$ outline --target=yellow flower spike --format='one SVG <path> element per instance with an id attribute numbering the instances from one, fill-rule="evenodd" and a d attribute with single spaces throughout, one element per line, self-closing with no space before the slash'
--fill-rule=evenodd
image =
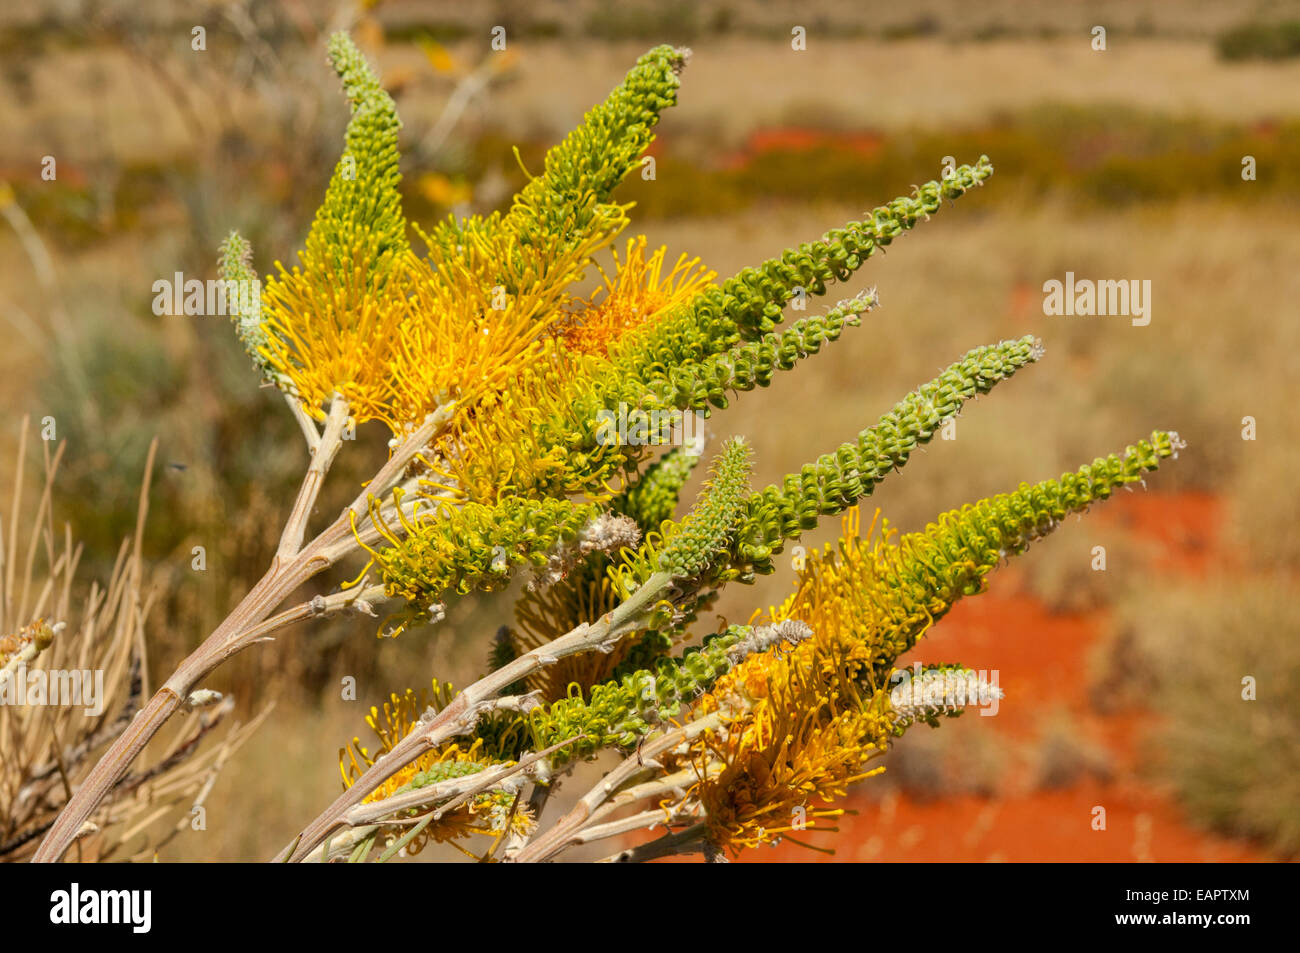
<path id="1" fill-rule="evenodd" d="M 538 429 L 542 421 L 563 417 L 569 408 L 567 389 L 571 380 L 582 378 L 588 373 L 583 362 L 560 353 L 554 340 L 543 342 L 529 364 L 503 389 L 486 397 L 473 411 L 463 414 L 453 424 L 444 443 L 446 451 L 440 460 L 431 461 L 430 472 L 420 486 L 426 499 L 450 501 L 469 499 L 487 503 L 509 494 L 555 491 L 558 496 L 584 492 L 596 499 L 590 488 L 568 478 L 572 461 L 564 446 L 544 446 Z"/>
<path id="2" fill-rule="evenodd" d="M 335 391 L 348 400 L 350 410 L 358 423 L 374 419 L 388 419 L 388 370 L 392 349 L 404 313 L 402 284 L 397 273 L 380 290 L 369 292 L 340 291 L 315 285 L 308 276 L 314 269 L 288 271 L 277 261 L 278 277 L 267 280 L 263 298 L 263 321 L 269 337 L 261 352 L 270 365 L 294 382 L 305 410 L 318 419 L 324 419 L 324 408 Z M 362 297 L 356 305 L 349 304 L 355 293 Z M 365 255 L 365 249 L 357 248 L 355 255 Z"/>
<path id="3" fill-rule="evenodd" d="M 501 227 L 467 228 L 460 237 L 463 243 L 451 249 L 426 236 L 430 258 L 414 261 L 410 297 L 388 368 L 393 383 L 390 397 L 395 421 L 418 420 L 433 409 L 439 395 L 451 395 L 468 409 L 481 400 L 490 400 L 514 384 L 528 366 L 539 359 L 551 327 L 565 316 L 566 288 L 581 278 L 591 259 L 627 223 L 621 212 L 574 244 L 559 247 L 520 246 L 509 230 Z"/>
<path id="4" fill-rule="evenodd" d="M 340 769 L 344 786 L 349 788 L 362 773 L 410 732 L 426 709 L 439 710 L 455 696 L 452 686 L 435 680 L 429 691 L 418 693 L 409 689 L 401 695 L 393 693 L 381 710 L 373 705 L 365 721 L 380 741 L 381 747 L 373 756 L 354 738 L 350 749 L 340 749 Z M 503 790 L 489 790 L 473 797 L 435 823 L 430 824 L 406 846 L 407 854 L 416 854 L 429 842 L 450 842 L 474 833 L 496 838 L 507 832 L 529 833 L 535 828 L 535 817 L 521 804 L 510 815 L 515 796 Z M 489 766 L 509 763 L 493 756 L 483 738 L 475 738 L 466 746 L 459 742 L 443 745 L 400 769 L 364 799 L 364 803 L 371 803 L 391 796 L 408 787 L 419 787 L 446 779 L 476 773 Z"/>
<path id="5" fill-rule="evenodd" d="M 382 502 L 378 497 L 370 496 L 367 501 L 367 508 L 372 524 L 383 539 L 392 545 L 397 545 L 402 537 L 395 533 L 382 514 Z M 356 533 L 355 524 L 355 516 L 353 516 L 353 532 Z M 372 556 L 379 555 L 372 550 L 368 550 Z"/>
<path id="6" fill-rule="evenodd" d="M 899 561 L 897 534 L 877 510 L 863 535 L 859 508 L 851 507 L 842 518 L 842 538 L 833 546 L 828 543 L 822 552 L 811 553 L 797 576 L 796 590 L 780 607 L 770 611 L 774 620 L 797 619 L 809 625 L 835 657 L 828 655 L 825 664 L 843 668 L 851 678 L 868 678 L 876 662 L 882 636 L 905 630 L 923 633 L 933 621 L 929 613 L 945 607 L 932 605 L 918 606 L 905 598 L 906 594 L 890 584 L 890 579 L 897 576 Z"/>
<path id="7" fill-rule="evenodd" d="M 543 423 L 569 419 L 575 402 L 608 368 L 607 349 L 633 328 L 646 325 L 697 295 L 715 276 L 684 255 L 669 270 L 664 248 L 647 257 L 645 236 L 631 239 L 614 276 L 606 274 L 604 287 L 578 309 L 567 311 L 563 289 L 580 275 L 595 248 L 608 238 L 599 232 L 565 250 L 562 261 L 538 269 L 527 264 L 527 256 L 538 254 L 535 245 L 524 251 L 499 246 L 504 231 L 467 227 L 455 253 L 431 243 L 430 258 L 443 263 L 422 284 L 422 313 L 451 315 L 457 307 L 483 308 L 489 334 L 450 329 L 432 335 L 423 319 L 410 321 L 398 353 L 405 353 L 403 390 L 413 393 L 473 387 L 468 401 L 460 390 L 462 411 L 442 444 L 442 458 L 433 461 L 422 489 L 430 499 L 491 501 L 510 492 L 602 496 L 620 472 L 624 449 L 604 446 L 575 458 L 564 444 L 581 436 L 544 432 Z M 441 355 L 438 361 L 428 361 L 429 352 Z M 447 367 L 460 367 L 453 378 Z M 514 295 L 509 287 L 528 289 Z"/>
<path id="8" fill-rule="evenodd" d="M 400 318 L 410 254 L 400 204 L 397 141 L 401 124 L 391 97 L 381 88 L 372 69 L 346 34 L 336 34 L 330 39 L 329 54 L 352 108 L 343 152 L 294 269 L 288 270 L 278 262 L 262 296 L 262 324 L 267 340 L 260 352 L 272 371 L 292 383 L 306 412 L 322 420 L 323 406 L 336 391 L 348 400 L 354 420 L 387 419 L 387 360 Z"/>
<path id="9" fill-rule="evenodd" d="M 382 418 L 396 434 L 423 418 L 445 399 L 456 398 L 468 412 L 479 399 L 508 388 L 536 356 L 552 325 L 565 315 L 568 286 L 581 279 L 593 256 L 627 226 L 626 206 L 603 204 L 588 210 L 583 227 L 521 238 L 514 226 L 527 218 L 493 216 L 453 225 L 428 238 L 429 260 L 418 259 L 407 247 L 396 191 L 396 113 L 361 57 L 344 39 L 336 38 L 333 54 L 355 108 L 347 147 L 298 267 L 283 268 L 267 282 L 262 321 L 268 340 L 261 352 L 270 367 L 290 381 L 310 414 L 323 417 L 321 406 L 336 390 L 347 399 L 358 422 Z"/>
<path id="10" fill-rule="evenodd" d="M 1059 524 L 1062 516 L 1106 497 L 1115 486 L 1134 481 L 1177 447 L 1177 438 L 1157 433 L 1151 441 L 1067 475 L 947 513 L 923 530 L 900 538 L 876 514 L 865 538 L 859 537 L 860 515 L 851 508 L 843 519 L 844 539 L 811 556 L 799 572 L 795 592 L 773 615 L 775 621 L 798 620 L 811 628 L 812 636 L 784 653 L 778 648 L 753 656 L 719 679 L 699 707 L 702 713 L 717 712 L 726 730 L 700 738 L 691 751 L 702 777 L 692 793 L 704 805 L 715 842 L 735 848 L 767 842 L 785 828 L 771 819 L 787 809 L 797 813 L 809 796 L 828 802 L 842 795 L 847 785 L 868 775 L 864 766 L 906 727 L 894 711 L 888 682 L 895 660 L 962 596 L 982 591 L 986 577 L 1006 556 L 1018 553 Z M 719 759 L 725 767 L 710 777 L 707 768 Z"/>

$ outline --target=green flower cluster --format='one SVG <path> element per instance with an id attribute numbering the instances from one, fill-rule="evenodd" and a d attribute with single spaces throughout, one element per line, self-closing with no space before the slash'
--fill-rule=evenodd
<path id="1" fill-rule="evenodd" d="M 742 658 L 764 650 L 780 641 L 806 637 L 807 629 L 788 622 L 782 626 L 753 627 L 732 625 L 725 632 L 706 638 L 700 647 L 687 649 L 677 658 L 658 658 L 653 669 L 620 670 L 613 679 L 592 687 L 587 698 L 577 692 L 531 714 L 535 748 L 539 749 L 569 738 L 578 739 L 552 756 L 554 766 L 576 757 L 584 757 L 610 745 L 630 746 L 662 720 L 675 717 Z"/>
<path id="2" fill-rule="evenodd" d="M 748 477 L 752 465 L 748 448 L 741 438 L 733 438 L 724 445 L 714 462 L 710 481 L 696 505 L 683 521 L 664 535 L 664 544 L 657 555 L 657 569 L 679 579 L 689 579 L 703 572 L 727 546 L 735 529 L 749 484 Z"/>
<path id="3" fill-rule="evenodd" d="M 675 105 L 680 72 L 686 63 L 687 52 L 661 45 L 647 52 L 606 100 L 587 113 L 582 124 L 546 155 L 544 174 L 534 179 L 520 192 L 504 223 L 524 244 L 552 249 L 558 239 L 588 232 L 610 199 L 614 189 L 636 165 L 651 142 L 661 111 Z"/>
<path id="4" fill-rule="evenodd" d="M 434 763 L 423 770 L 416 773 L 405 787 L 411 789 L 417 789 L 429 786 L 449 780 L 465 777 L 482 772 L 487 767 L 479 762 L 448 760 Z"/>
<path id="5" fill-rule="evenodd" d="M 803 467 L 799 473 L 787 475 L 780 485 L 772 485 L 752 495 L 746 503 L 746 514 L 737 536 L 728 577 L 749 580 L 755 574 L 772 572 L 771 557 L 786 539 L 797 538 L 803 530 L 815 527 L 822 516 L 838 514 L 868 495 L 887 474 L 902 467 L 917 448 L 928 442 L 968 399 L 981 395 L 1042 355 L 1041 345 L 1032 336 L 975 349 L 936 378 L 910 394 L 857 439 Z"/>
<path id="6" fill-rule="evenodd" d="M 661 534 L 650 534 L 635 553 L 625 553 L 622 561 L 610 567 L 610 578 L 619 594 L 626 597 L 656 574 L 666 574 L 674 580 L 688 580 L 700 574 L 727 549 L 740 517 L 748 486 L 748 476 L 752 465 L 747 447 L 741 438 L 733 438 L 725 444 L 714 459 L 709 480 L 690 513 L 680 522 L 665 521 Z"/>
<path id="7" fill-rule="evenodd" d="M 430 247 L 434 260 L 453 261 L 479 239 L 498 233 L 512 235 L 511 261 L 499 263 L 495 279 L 512 295 L 523 281 L 545 282 L 552 264 L 593 234 L 612 236 L 626 226 L 625 207 L 611 202 L 613 190 L 638 164 L 641 154 L 651 142 L 661 111 L 675 104 L 680 72 L 686 62 L 686 52 L 662 45 L 645 54 L 606 100 L 587 113 L 582 124 L 546 155 L 544 173 L 532 179 L 517 196 L 509 213 L 446 219 L 426 234 L 421 233 Z"/>
<path id="8" fill-rule="evenodd" d="M 768 333 L 683 369 L 676 369 L 651 385 L 658 402 L 665 406 L 703 410 L 728 407 L 728 392 L 742 392 L 769 385 L 778 370 L 791 370 L 799 360 L 819 352 L 823 344 L 837 340 L 845 327 L 860 325 L 860 316 L 876 306 L 878 298 L 872 290 L 841 302 L 825 314 L 801 319 L 785 331 Z"/>
<path id="9" fill-rule="evenodd" d="M 915 197 L 901 197 L 874 210 L 868 218 L 828 232 L 821 240 L 799 246 L 755 268 L 746 268 L 716 288 L 703 292 L 691 305 L 632 336 L 611 354 L 616 369 L 609 384 L 616 398 L 637 406 L 645 392 L 654 392 L 656 382 L 687 374 L 708 359 L 731 349 L 743 339 L 754 340 L 774 329 L 786 304 L 801 290 L 808 296 L 823 296 L 830 282 L 847 280 L 874 252 L 940 208 L 942 198 L 955 199 L 990 176 L 994 169 L 983 156 L 977 166 L 960 166 L 950 177 L 918 187 Z"/>
<path id="10" fill-rule="evenodd" d="M 403 597 L 413 609 L 428 611 L 449 591 L 464 594 L 477 589 L 488 591 L 507 585 L 514 570 L 529 567 L 540 571 L 550 566 L 561 545 L 576 542 L 581 531 L 601 513 L 599 506 L 560 499 L 507 497 L 493 505 L 467 503 L 457 508 L 449 507 L 407 523 L 403 535 L 390 534 L 385 548 L 370 551 L 384 581 L 387 595 Z"/>
<path id="11" fill-rule="evenodd" d="M 871 642 L 877 677 L 886 675 L 898 657 L 914 646 L 920 635 L 963 597 L 984 591 L 988 575 L 1006 558 L 1024 552 L 1032 542 L 1045 537 L 1070 513 L 1081 513 L 1093 503 L 1107 499 L 1117 488 L 1140 481 L 1144 473 L 1157 469 L 1161 460 L 1175 455 L 1182 444 L 1175 432 L 1155 432 L 1148 439 L 1058 478 L 1019 488 L 943 514 L 921 532 L 904 535 L 894 556 L 873 569 L 876 574 L 871 586 L 880 588 L 877 604 L 888 607 L 888 623 L 865 626 L 861 635 Z"/>
<path id="12" fill-rule="evenodd" d="M 380 84 L 361 53 L 346 34 L 334 34 L 329 43 L 329 60 L 340 78 L 353 112 L 346 131 L 345 147 L 308 236 L 303 261 L 308 271 L 319 270 L 320 286 L 333 288 L 341 300 L 335 304 L 342 315 L 384 285 L 398 258 L 409 249 L 398 187 L 400 181 L 398 139 L 401 124 L 394 102 Z"/>
<path id="13" fill-rule="evenodd" d="M 985 181 L 994 172 L 987 156 L 981 156 L 975 167 L 963 165 L 939 181 L 932 181 L 916 188 L 915 195 L 898 198 L 874 210 L 869 218 L 828 232 L 822 240 L 801 245 L 757 267 L 745 269 L 724 283 L 720 290 L 703 296 L 711 304 L 716 302 L 741 331 L 748 340 L 770 332 L 780 321 L 783 307 L 801 288 L 807 294 L 823 295 L 832 281 L 846 281 L 873 253 L 940 209 L 943 199 L 956 199 Z"/>
<path id="14" fill-rule="evenodd" d="M 562 410 L 537 421 L 538 448 L 542 452 L 558 449 L 571 464 L 564 483 L 565 491 L 594 490 L 620 474 L 634 473 L 645 456 L 645 448 L 602 445 L 598 431 L 601 413 L 624 407 L 641 410 L 708 410 L 713 406 L 726 406 L 726 390 L 748 390 L 770 382 L 775 368 L 791 369 L 798 359 L 817 352 L 823 342 L 836 339 L 844 326 L 875 304 L 874 295 L 862 295 L 840 304 L 824 317 L 804 319 L 790 335 L 771 334 L 787 302 L 799 295 L 823 295 L 831 282 L 847 280 L 875 252 L 941 208 L 943 199 L 956 199 L 989 177 L 994 170 L 985 156 L 974 166 L 960 166 L 944 179 L 928 183 L 874 211 L 864 219 L 830 231 L 819 241 L 804 244 L 755 268 L 744 269 L 717 288 L 708 289 L 690 303 L 632 332 L 611 347 L 608 365 L 589 375 L 575 375 Z M 536 487 L 537 492 L 548 492 L 555 487 Z"/>
<path id="15" fill-rule="evenodd" d="M 291 395 L 295 389 L 291 381 L 271 365 L 263 351 L 268 342 L 266 329 L 263 325 L 260 307 L 252 308 L 252 296 L 241 293 L 231 294 L 228 288 L 226 301 L 231 305 L 231 317 L 236 329 L 237 336 L 256 367 L 265 379 Z M 219 247 L 218 274 L 222 281 L 237 282 L 240 288 L 254 287 L 259 278 L 252 264 L 252 245 L 236 231 L 232 231 Z"/>

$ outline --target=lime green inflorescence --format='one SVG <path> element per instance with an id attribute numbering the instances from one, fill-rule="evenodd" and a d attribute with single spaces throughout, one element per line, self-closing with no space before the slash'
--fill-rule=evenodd
<path id="1" fill-rule="evenodd" d="M 611 349 L 609 367 L 571 396 L 569 412 L 537 423 L 541 447 L 561 447 L 573 459 L 634 468 L 643 456 L 634 448 L 601 448 L 597 423 L 602 412 L 625 407 L 642 410 L 709 410 L 711 406 L 725 406 L 726 389 L 743 390 L 771 381 L 771 368 L 789 369 L 797 358 L 813 353 L 875 302 L 864 295 L 842 303 L 823 318 L 806 318 L 790 336 L 771 334 L 786 304 L 801 291 L 808 296 L 824 295 L 830 283 L 848 279 L 875 252 L 940 208 L 943 199 L 955 199 L 991 176 L 993 168 L 983 156 L 977 165 L 958 167 L 950 177 L 921 186 L 913 196 L 901 197 L 874 210 L 867 218 L 828 232 L 820 241 L 807 243 L 704 292 L 690 303 L 629 334 Z M 612 475 L 604 470 L 587 475 L 594 484 Z"/>
<path id="2" fill-rule="evenodd" d="M 236 327 L 237 336 L 263 377 L 287 393 L 293 393 L 293 385 L 285 376 L 270 365 L 263 351 L 267 343 L 267 333 L 262 321 L 259 290 L 256 301 L 251 294 L 244 293 L 242 289 L 259 288 L 257 274 L 251 263 L 252 253 L 251 244 L 236 231 L 232 231 L 219 247 L 218 272 L 220 280 L 239 283 L 239 290 L 232 296 L 228 291 L 226 300 L 233 303 L 231 318 Z"/>
<path id="3" fill-rule="evenodd" d="M 663 110 L 676 104 L 679 74 L 686 61 L 686 52 L 662 45 L 645 53 L 610 96 L 587 114 L 582 124 L 546 155 L 545 172 L 530 182 L 520 193 L 503 223 L 525 244 L 549 245 L 559 236 L 583 233 L 596 217 L 599 207 L 608 203 L 614 189 L 638 163 L 641 155 L 653 140 L 653 130 Z"/>
<path id="4" fill-rule="evenodd" d="M 661 404 L 701 411 L 710 407 L 725 408 L 729 405 L 728 392 L 742 392 L 769 385 L 778 370 L 791 370 L 800 359 L 819 352 L 824 343 L 836 341 L 846 327 L 859 325 L 862 314 L 874 307 L 878 301 L 874 292 L 866 292 L 851 299 L 841 302 L 825 314 L 803 318 L 784 331 L 775 331 L 716 355 L 679 372 L 675 370 L 652 387 Z"/>
<path id="5" fill-rule="evenodd" d="M 592 687 L 587 699 L 575 693 L 531 714 L 537 747 L 548 746 L 568 738 L 580 739 L 560 750 L 553 760 L 558 764 L 575 757 L 583 757 L 609 745 L 630 746 L 660 721 L 675 717 L 743 657 L 775 641 L 772 634 L 757 638 L 749 626 L 731 626 L 723 633 L 707 638 L 701 647 L 688 649 L 678 658 L 659 658 L 652 669 L 625 670 L 609 681 Z"/>
<path id="6" fill-rule="evenodd" d="M 415 608 L 427 610 L 449 592 L 463 594 L 477 589 L 490 590 L 506 585 L 515 569 L 530 567 L 539 570 L 546 568 L 560 545 L 576 540 L 581 530 L 601 513 L 599 506 L 562 500 L 509 497 L 493 505 L 470 503 L 416 520 L 403 537 L 391 537 L 387 548 L 372 552 L 390 596 L 402 596 Z"/>
<path id="7" fill-rule="evenodd" d="M 944 199 L 955 199 L 984 182 L 994 171 L 987 157 L 982 156 L 975 166 L 962 165 L 940 181 L 932 181 L 916 189 L 915 195 L 902 197 L 874 210 L 869 218 L 828 232 L 821 241 L 803 244 L 759 266 L 745 269 L 724 283 L 715 296 L 730 319 L 737 324 L 745 338 L 751 339 L 771 331 L 781 319 L 782 309 L 800 287 L 808 295 L 822 295 L 832 281 L 844 281 L 854 273 L 877 248 L 886 246 L 921 220 L 938 211 Z"/>
<path id="8" fill-rule="evenodd" d="M 559 259 L 594 231 L 622 228 L 624 207 L 611 203 L 613 190 L 637 165 L 643 151 L 652 142 L 661 111 L 675 105 L 680 71 L 686 62 L 686 52 L 664 45 L 647 52 L 605 100 L 587 113 L 582 124 L 546 154 L 544 171 L 521 190 L 509 212 L 442 220 L 424 238 L 446 259 L 455 259 L 459 250 L 485 236 L 503 231 L 515 237 L 516 254 L 544 270 L 548 261 Z M 503 267 L 499 279 L 508 292 L 514 293 L 510 269 Z"/>
<path id="9" fill-rule="evenodd" d="M 468 776 L 479 773 L 484 770 L 485 765 L 476 762 L 448 760 L 431 764 L 428 768 L 415 774 L 409 783 L 409 788 L 416 789 L 426 787 L 445 781 Z"/>
<path id="10" fill-rule="evenodd" d="M 734 532 L 748 488 L 748 476 L 752 465 L 747 445 L 736 437 L 723 446 L 714 464 L 710 482 L 697 504 L 682 522 L 664 534 L 665 541 L 657 556 L 656 569 L 679 579 L 692 578 L 705 570 L 726 548 Z"/>
<path id="11" fill-rule="evenodd" d="M 876 643 L 877 673 L 882 676 L 900 655 L 910 649 L 927 627 L 944 615 L 962 597 L 984 591 L 987 576 L 1006 558 L 1022 553 L 1031 543 L 1046 536 L 1069 514 L 1082 512 L 1093 503 L 1106 499 L 1118 488 L 1141 480 L 1144 473 L 1155 470 L 1162 459 L 1174 456 L 1181 445 L 1177 433 L 1155 432 L 1150 438 L 1127 448 L 1122 455 L 1112 454 L 1055 479 L 1033 484 L 1023 484 L 1014 492 L 998 495 L 944 514 L 921 531 L 901 538 L 896 559 L 883 562 L 878 584 L 890 590 L 890 603 L 895 606 L 893 624 L 876 626 L 862 635 Z"/>
<path id="12" fill-rule="evenodd" d="M 380 84 L 369 64 L 346 34 L 334 34 L 329 43 L 329 58 L 342 83 L 353 112 L 346 131 L 345 147 L 308 237 L 304 262 L 307 269 L 320 269 L 325 283 L 354 307 L 365 292 L 373 292 L 385 282 L 399 256 L 409 249 L 398 187 L 400 181 L 398 139 L 401 124 L 394 102 Z M 358 268 L 365 269 L 357 288 Z"/>
<path id="13" fill-rule="evenodd" d="M 617 370 L 616 379 L 624 382 L 619 397 L 636 406 L 641 394 L 675 371 L 679 375 L 746 340 L 754 340 L 774 330 L 784 307 L 802 289 L 806 296 L 821 296 L 831 282 L 848 280 L 873 253 L 940 208 L 942 199 L 958 197 L 993 174 L 993 168 L 983 156 L 977 166 L 960 166 L 950 178 L 921 185 L 913 197 L 901 197 L 874 210 L 866 219 L 832 230 L 817 242 L 807 243 L 757 267 L 744 269 L 717 288 L 703 292 L 693 303 L 632 337 L 612 354 Z"/>
<path id="14" fill-rule="evenodd" d="M 855 440 L 803 467 L 799 473 L 787 475 L 782 484 L 770 486 L 748 497 L 743 524 L 737 534 L 732 564 L 739 578 L 772 571 L 771 555 L 780 549 L 782 542 L 816 526 L 821 517 L 839 513 L 869 494 L 888 473 L 905 465 L 912 452 L 930 440 L 948 418 L 954 416 L 966 401 L 987 391 L 1042 355 L 1040 344 L 1030 336 L 1018 340 L 974 349 L 941 375 L 909 395 Z"/>

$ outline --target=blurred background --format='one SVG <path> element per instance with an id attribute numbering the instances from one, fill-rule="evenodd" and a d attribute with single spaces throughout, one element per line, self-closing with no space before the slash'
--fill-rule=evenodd
<path id="1" fill-rule="evenodd" d="M 66 447 L 55 512 L 85 545 L 80 580 L 105 578 L 133 523 L 149 442 L 160 439 L 144 548 L 156 602 L 148 624 L 154 683 L 221 620 L 267 565 L 307 456 L 292 419 L 259 383 L 224 319 L 154 316 L 152 282 L 175 274 L 214 278 L 216 245 L 232 227 L 251 238 L 260 274 L 297 253 L 339 153 L 348 110 L 323 54 L 329 32 L 348 27 L 379 69 L 403 116 L 403 197 L 412 222 L 500 207 L 559 140 L 651 44 L 692 46 L 679 103 L 659 126 L 655 178 L 625 183 L 636 230 L 727 275 L 841 224 L 983 152 L 998 170 L 990 182 L 871 261 L 837 297 L 876 285 L 884 305 L 822 355 L 712 420 L 713 435 L 745 434 L 755 447 L 758 486 L 839 445 L 972 346 L 1033 332 L 1045 341 L 1047 359 L 965 409 L 952 440 L 938 440 L 865 503 L 908 531 L 948 508 L 1074 468 L 1164 427 L 1179 430 L 1189 447 L 1138 490 L 1099 507 L 994 576 L 990 593 L 960 605 L 907 658 L 996 670 L 1007 696 L 997 713 L 914 730 L 849 802 L 838 833 L 807 837 L 834 857 L 783 844 L 745 860 L 1286 860 L 1300 854 L 1300 642 L 1293 596 L 1300 560 L 1296 495 L 1300 426 L 1291 404 L 1299 366 L 1300 2 L 894 3 L 843 0 L 465 3 L 441 2 L 50 2 L 0 11 L 0 396 L 0 488 L 14 481 L 19 419 L 53 417 Z M 381 642 L 368 622 L 297 629 L 222 668 L 208 686 L 235 695 L 243 718 L 276 707 L 222 773 L 208 800 L 208 829 L 174 839 L 159 859 L 264 860 L 338 792 L 337 749 L 362 734 L 367 706 L 436 677 L 462 684 L 483 672 L 490 636 L 510 612 L 506 597 L 454 603 L 445 623 Z M 1080 278 L 1150 280 L 1152 319 L 1044 316 L 1042 283 L 1070 271 Z M 339 506 L 383 456 L 386 433 L 372 423 L 339 459 L 320 512 Z M 717 611 L 737 621 L 785 597 L 792 570 L 726 594 Z M 802 541 L 809 550 L 839 534 L 832 521 Z M 357 700 L 341 699 L 343 677 L 357 679 Z M 505 27 L 506 50 L 490 48 L 493 27 Z M 1106 808 L 1107 830 L 1093 830 L 1093 807 Z M 206 548 L 206 570 L 192 569 L 193 547 Z M 791 49 L 793 27 L 806 30 L 806 50 Z"/>

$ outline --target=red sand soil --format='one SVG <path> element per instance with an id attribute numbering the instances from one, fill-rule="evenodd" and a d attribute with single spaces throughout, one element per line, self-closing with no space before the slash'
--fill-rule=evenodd
<path id="1" fill-rule="evenodd" d="M 727 155 L 721 162 L 722 167 L 729 169 L 743 168 L 759 156 L 773 152 L 806 152 L 821 148 L 853 153 L 865 157 L 870 157 L 878 153 L 883 143 L 883 135 L 870 132 L 840 132 L 798 127 L 775 127 L 755 130 L 749 135 L 741 148 Z"/>
<path id="2" fill-rule="evenodd" d="M 1262 861 L 1272 859 L 1251 845 L 1219 837 L 1190 826 L 1171 795 L 1153 786 L 1138 768 L 1140 741 L 1150 726 L 1149 714 L 1138 712 L 1102 713 L 1094 710 L 1088 698 L 1088 659 L 1103 628 L 1100 614 L 1052 614 L 1032 596 L 1017 594 L 1005 571 L 986 594 L 963 601 L 943 620 L 924 654 L 927 660 L 956 659 L 974 669 L 996 670 L 1006 696 L 996 717 L 978 718 L 980 730 L 999 732 L 1008 743 L 1032 742 L 1039 735 L 1043 711 L 1065 709 L 1076 732 L 1104 753 L 1111 780 L 1102 781 L 1084 771 L 1069 787 L 1044 790 L 1012 772 L 999 795 L 988 798 L 965 794 L 922 801 L 892 792 L 882 798 L 856 797 L 844 805 L 858 813 L 838 819 L 839 834 L 805 832 L 799 840 L 837 850 L 834 858 L 788 843 L 744 853 L 739 860 L 753 862 L 794 861 L 1090 861 Z M 1154 543 L 1154 569 L 1202 575 L 1211 555 L 1218 550 L 1219 504 L 1208 495 L 1138 492 L 1120 495 L 1093 513 Z M 1106 809 L 1106 831 L 1092 830 L 1093 807 Z"/>

